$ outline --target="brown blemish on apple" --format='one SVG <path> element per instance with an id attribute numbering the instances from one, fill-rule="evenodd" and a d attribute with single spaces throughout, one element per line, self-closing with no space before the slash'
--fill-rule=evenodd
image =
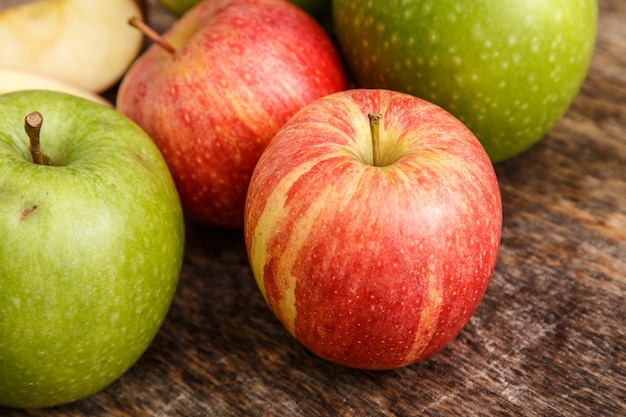
<path id="1" fill-rule="evenodd" d="M 20 221 L 24 221 L 27 216 L 31 214 L 34 210 L 36 210 L 38 206 L 36 205 L 32 205 L 34 206 L 24 209 L 21 215 L 20 216 Z"/>

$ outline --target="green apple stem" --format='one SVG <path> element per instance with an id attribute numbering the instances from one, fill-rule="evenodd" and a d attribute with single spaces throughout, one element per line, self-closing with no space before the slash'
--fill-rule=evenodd
<path id="1" fill-rule="evenodd" d="M 176 51 L 172 45 L 166 41 L 144 21 L 140 17 L 136 16 L 133 16 L 128 19 L 128 23 L 132 26 L 138 29 L 146 36 L 155 43 L 165 50 L 171 54 L 174 54 Z"/>
<path id="2" fill-rule="evenodd" d="M 36 111 L 29 114 L 25 117 L 25 122 L 24 129 L 30 140 L 30 145 L 29 152 L 32 160 L 35 164 L 44 165 L 43 155 L 41 151 L 40 138 L 40 132 L 43 121 L 43 116 L 38 112 Z"/>
<path id="3" fill-rule="evenodd" d="M 379 141 L 379 129 L 380 121 L 383 117 L 382 113 L 376 112 L 372 112 L 368 114 L 370 125 L 371 135 L 373 154 L 373 165 L 377 167 L 381 166 L 380 144 Z"/>

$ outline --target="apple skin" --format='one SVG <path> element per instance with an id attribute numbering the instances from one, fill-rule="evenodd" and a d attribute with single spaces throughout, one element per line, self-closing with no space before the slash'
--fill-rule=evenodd
<path id="1" fill-rule="evenodd" d="M 502 209 L 498 183 L 491 162 L 477 139 L 462 123 L 440 107 L 410 95 L 392 91 L 356 89 L 329 95 L 305 107 L 286 123 L 270 143 L 257 164 L 250 183 L 245 210 L 244 237 L 252 271 L 268 305 L 288 331 L 309 350 L 328 361 L 359 369 L 391 369 L 422 361 L 448 344 L 463 328 L 482 299 L 495 268 L 502 226 Z M 368 112 L 381 112 L 380 143 L 382 166 L 373 166 Z"/>
<path id="2" fill-rule="evenodd" d="M 331 0 L 287 0 L 300 7 L 308 13 L 315 17 L 320 17 L 331 13 Z M 201 0 L 157 0 L 161 5 L 172 14 L 179 17 L 181 16 L 195 5 L 201 2 Z"/>
<path id="3" fill-rule="evenodd" d="M 175 292 L 182 263 L 184 232 L 182 210 L 173 181 L 158 149 L 140 128 L 113 109 L 84 99 L 58 92 L 42 91 L 21 91 L 0 96 L 0 263 L 0 407 L 35 408 L 53 406 L 81 399 L 99 391 L 121 376 L 146 350 L 163 322 Z M 54 166 L 38 165 L 30 161 L 23 119 L 35 109 L 45 117 L 40 133 L 42 150 Z"/>
<path id="4" fill-rule="evenodd" d="M 177 17 L 180 17 L 190 9 L 202 1 L 203 0 L 158 0 L 158 3 L 165 8 L 168 12 Z"/>
<path id="5" fill-rule="evenodd" d="M 347 80 L 339 55 L 327 34 L 315 20 L 300 9 L 283 0 L 209 0 L 201 3 L 183 16 L 162 37 L 177 50 L 172 55 L 154 43 L 133 65 L 123 79 L 117 97 L 117 109 L 143 127 L 163 152 L 178 188 L 186 215 L 198 221 L 224 227 L 242 227 L 246 190 L 253 168 L 266 145 L 282 125 L 302 107 L 320 97 L 347 88 Z"/>
<path id="6" fill-rule="evenodd" d="M 534 0 L 524 1 L 502 0 L 442 0 L 438 1 L 416 0 L 411 1 L 389 0 L 382 8 L 381 3 L 350 0 L 337 0 L 332 2 L 335 33 L 348 69 L 359 88 L 386 88 L 413 94 L 440 105 L 464 122 L 477 136 L 494 162 L 506 160 L 526 150 L 542 139 L 567 110 L 579 90 L 588 70 L 595 42 L 598 7 L 597 0 Z"/>
<path id="7" fill-rule="evenodd" d="M 0 37 L 3 45 L 0 51 L 0 66 L 13 66 L 35 71 L 65 80 L 97 93 L 103 92 L 118 82 L 128 67 L 140 52 L 143 44 L 143 35 L 126 23 L 130 15 L 141 15 L 143 11 L 142 1 L 127 0 L 86 1 L 82 0 L 42 0 L 17 5 L 0 11 Z"/>

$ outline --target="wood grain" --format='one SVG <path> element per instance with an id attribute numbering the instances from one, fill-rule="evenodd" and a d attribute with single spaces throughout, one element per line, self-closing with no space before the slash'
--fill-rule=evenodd
<path id="1" fill-rule="evenodd" d="M 622 0 L 600 0 L 600 23 L 596 50 L 587 80 L 568 112 L 543 141 L 521 156 L 497 165 L 504 205 L 504 223 L 501 251 L 494 277 L 486 295 L 469 324 L 448 347 L 425 362 L 397 370 L 378 372 L 353 370 L 331 364 L 309 354 L 280 325 L 265 305 L 248 268 L 241 231 L 223 230 L 189 223 L 185 262 L 177 295 L 165 324 L 144 356 L 120 379 L 100 393 L 82 401 L 48 410 L 0 410 L 2 416 L 439 416 L 626 416 L 626 3 Z M 168 22 L 158 13 L 152 18 L 164 25 Z"/>

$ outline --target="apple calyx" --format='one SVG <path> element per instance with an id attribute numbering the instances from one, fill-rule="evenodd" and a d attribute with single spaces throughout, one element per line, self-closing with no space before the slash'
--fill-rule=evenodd
<path id="1" fill-rule="evenodd" d="M 377 167 L 381 167 L 381 159 L 379 137 L 379 127 L 380 121 L 383 117 L 382 113 L 378 112 L 369 112 L 368 116 L 370 124 L 371 137 L 373 153 L 373 166 Z"/>
<path id="2" fill-rule="evenodd" d="M 24 129 L 29 138 L 30 142 L 29 152 L 32 162 L 39 165 L 44 165 L 44 159 L 41 151 L 40 136 L 40 132 L 43 121 L 43 117 L 40 112 L 34 111 L 26 116 L 25 119 Z"/>
<path id="3" fill-rule="evenodd" d="M 171 44 L 166 41 L 141 18 L 137 16 L 132 16 L 128 19 L 128 23 L 132 26 L 138 29 L 147 37 L 151 40 L 169 53 L 173 54 L 177 51 Z"/>

